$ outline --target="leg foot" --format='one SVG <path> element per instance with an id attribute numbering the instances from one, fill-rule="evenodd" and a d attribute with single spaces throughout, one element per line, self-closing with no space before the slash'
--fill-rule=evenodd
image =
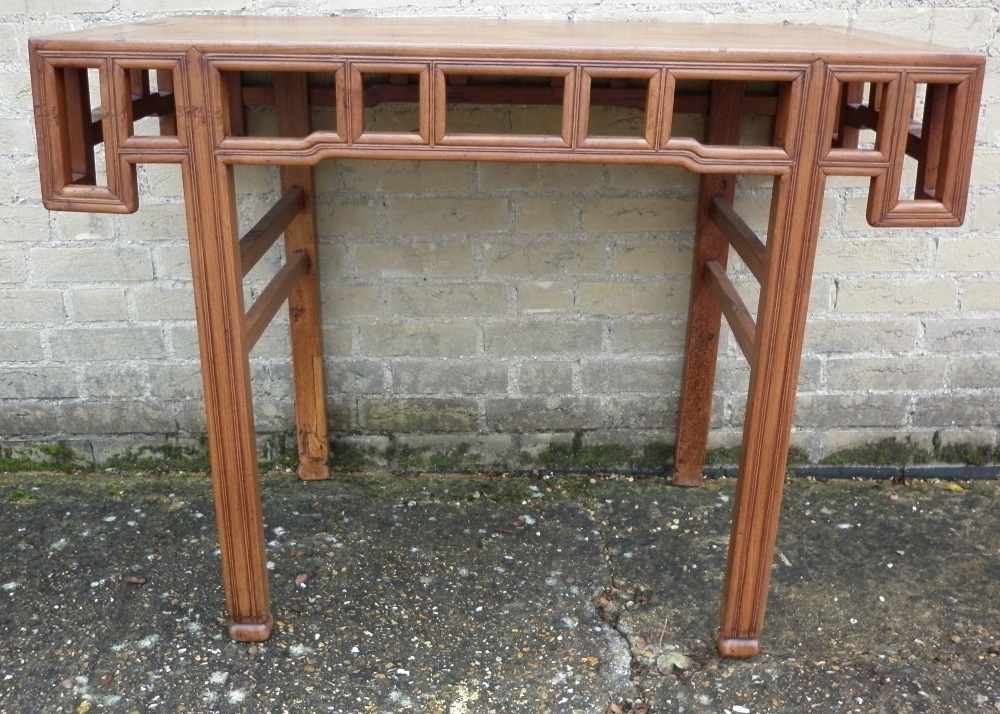
<path id="1" fill-rule="evenodd" d="M 724 657 L 731 658 L 745 659 L 752 658 L 758 655 L 760 650 L 760 642 L 759 638 L 740 638 L 724 637 L 721 633 L 716 637 L 716 642 L 719 653 Z"/>
<path id="2" fill-rule="evenodd" d="M 697 487 L 703 485 L 704 478 L 700 467 L 692 468 L 689 464 L 686 468 L 678 466 L 673 473 L 671 479 L 673 485 L 681 487 Z"/>
<path id="3" fill-rule="evenodd" d="M 269 638 L 273 624 L 273 618 L 269 616 L 265 623 L 232 623 L 229 627 L 229 635 L 232 640 L 239 642 L 263 642 Z"/>
<path id="4" fill-rule="evenodd" d="M 324 480 L 329 478 L 329 467 L 325 461 L 319 461 L 301 460 L 298 469 L 298 475 L 301 480 Z"/>

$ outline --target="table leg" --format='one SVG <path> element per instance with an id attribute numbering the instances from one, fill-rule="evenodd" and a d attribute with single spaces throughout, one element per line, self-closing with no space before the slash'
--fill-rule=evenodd
<path id="1" fill-rule="evenodd" d="M 230 617 L 229 636 L 240 641 L 262 641 L 269 636 L 272 624 L 264 540 L 248 349 L 232 168 L 215 158 L 210 111 L 185 111 L 190 158 L 182 168 L 207 420 L 207 430 L 227 611 Z M 211 92 L 203 85 L 210 73 L 201 54 L 192 50 L 188 58 L 190 95 L 204 106 L 212 106 Z"/>
<path id="2" fill-rule="evenodd" d="M 730 244 L 710 217 L 713 200 L 719 196 L 732 203 L 735 191 L 736 177 L 732 175 L 706 174 L 701 177 L 684 362 L 678 417 L 673 483 L 682 486 L 696 486 L 701 484 L 711 418 L 711 406 L 716 370 L 722 311 L 711 290 L 706 273 L 706 265 L 711 261 L 716 261 L 725 268 Z M 715 82 L 712 87 L 706 129 L 706 143 L 714 145 L 739 144 L 741 108 L 745 87 L 744 82 Z"/>
<path id="3" fill-rule="evenodd" d="M 762 286 L 756 325 L 756 335 L 723 595 L 717 645 L 723 656 L 752 657 L 758 653 L 766 606 L 795 401 L 825 178 L 809 159 L 801 164 L 802 168 L 775 179 L 767 244 L 766 280 Z"/>
<path id="4" fill-rule="evenodd" d="M 308 480 L 326 479 L 329 475 L 329 449 L 323 344 L 322 339 L 314 172 L 311 166 L 285 166 L 280 168 L 282 194 L 296 185 L 303 189 L 305 196 L 304 208 L 284 231 L 284 241 L 286 257 L 297 251 L 305 253 L 308 259 L 308 272 L 298 282 L 288 297 L 300 478 Z M 310 133 L 310 111 L 307 77 L 304 73 L 277 73 L 275 85 L 278 131 L 282 136 L 303 137 Z"/>

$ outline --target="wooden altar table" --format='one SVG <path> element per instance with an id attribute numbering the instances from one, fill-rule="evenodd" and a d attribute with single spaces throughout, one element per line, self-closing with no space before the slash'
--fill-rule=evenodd
<path id="1" fill-rule="evenodd" d="M 806 26 L 747 26 L 430 19 L 212 16 L 168 18 L 31 39 L 30 53 L 43 201 L 52 210 L 126 213 L 138 210 L 137 163 L 180 163 L 183 177 L 211 461 L 230 634 L 239 641 L 267 639 L 272 627 L 250 383 L 249 352 L 279 308 L 289 302 L 294 391 L 301 478 L 327 478 L 328 440 L 320 315 L 313 166 L 337 158 L 618 163 L 681 166 L 700 175 L 691 298 L 676 442 L 675 484 L 700 484 L 722 316 L 726 318 L 750 366 L 750 382 L 717 643 L 722 655 L 748 658 L 759 651 L 826 176 L 870 177 L 866 219 L 874 226 L 957 226 L 964 218 L 985 61 L 979 54 L 864 32 Z M 237 227 L 233 174 L 237 164 L 278 165 L 283 196 L 243 237 Z M 490 132 L 454 122 L 452 108 L 465 104 L 559 108 L 559 119 L 546 133 Z M 757 236 L 732 207 L 736 177 L 751 174 L 774 177 L 767 241 Z M 244 303 L 242 279 L 281 234 L 286 258 L 269 285 L 248 308 Z M 632 107 L 644 114 L 640 130 L 615 136 L 596 128 L 594 107 Z M 750 311 L 726 274 L 731 245 L 760 284 L 759 305 Z M 365 110 L 383 101 L 411 108 L 413 127 L 389 132 L 373 125 Z M 703 115 L 703 131 L 681 131 L 676 116 Z M 746 132 L 746 121 L 757 116 L 771 122 L 766 138 Z M 271 125 L 247 121 L 247 108 L 274 110 Z M 915 185 L 901 186 L 905 162 L 914 164 Z M 140 130 L 139 120 L 158 116 L 158 131 Z"/>

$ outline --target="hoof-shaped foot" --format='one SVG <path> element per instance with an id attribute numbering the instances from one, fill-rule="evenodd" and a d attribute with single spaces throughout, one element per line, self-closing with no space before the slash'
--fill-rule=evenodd
<path id="1" fill-rule="evenodd" d="M 269 638 L 273 624 L 273 619 L 269 616 L 266 622 L 262 623 L 232 623 L 229 627 L 229 634 L 231 639 L 238 642 L 263 642 Z"/>
<path id="2" fill-rule="evenodd" d="M 724 637 L 720 634 L 716 639 L 717 649 L 723 657 L 745 659 L 752 658 L 759 654 L 760 650 L 760 642 L 759 638 L 734 638 Z"/>

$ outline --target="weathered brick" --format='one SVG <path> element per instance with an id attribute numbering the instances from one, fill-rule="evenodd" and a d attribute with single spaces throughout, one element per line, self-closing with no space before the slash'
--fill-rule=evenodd
<path id="1" fill-rule="evenodd" d="M 836 306 L 837 312 L 854 313 L 870 313 L 887 312 L 908 313 L 931 312 L 953 309 L 957 305 L 958 287 L 954 280 L 944 279 L 923 279 L 879 280 L 863 279 L 840 280 Z"/>
<path id="2" fill-rule="evenodd" d="M 30 114 L 33 104 L 31 93 L 30 82 L 26 81 L 26 77 L 21 72 L 0 71 L 0 99 L 3 103 L 4 111 L 13 114 L 18 113 L 24 115 Z M 0 186 L 4 185 L 4 178 L 0 174 Z"/>
<path id="3" fill-rule="evenodd" d="M 1000 392 L 994 390 L 972 393 L 959 393 L 953 392 L 917 395 L 913 415 L 913 425 L 919 427 L 923 426 L 930 427 L 961 425 L 966 426 L 984 426 L 995 427 L 1000 421 Z"/>
<path id="4" fill-rule="evenodd" d="M 365 285 L 341 285 L 323 286 L 321 293 L 321 309 L 324 320 L 335 320 L 377 316 L 380 312 L 379 290 L 377 286 Z"/>
<path id="5" fill-rule="evenodd" d="M 560 282 L 537 282 L 535 283 L 522 283 L 517 286 L 517 303 L 519 313 L 527 315 L 569 313 L 573 312 L 574 302 L 572 285 Z"/>
<path id="6" fill-rule="evenodd" d="M 171 245 L 153 248 L 152 253 L 152 259 L 155 273 L 158 280 L 173 280 L 192 281 L 192 271 L 190 259 L 190 251 L 188 245 Z"/>
<path id="7" fill-rule="evenodd" d="M 611 271 L 616 274 L 647 274 L 690 275 L 692 267 L 693 253 L 693 243 L 689 241 L 680 242 L 667 239 L 620 243 L 614 244 Z"/>
<path id="8" fill-rule="evenodd" d="M 155 204 L 143 205 L 136 213 L 119 216 L 121 235 L 131 240 L 164 240 L 183 241 L 187 239 L 188 233 L 184 206 L 178 203 L 173 204 Z"/>
<path id="9" fill-rule="evenodd" d="M 654 396 L 644 395 L 617 398 L 608 404 L 607 427 L 613 429 L 672 429 L 676 426 L 677 406 L 677 396 Z"/>
<path id="10" fill-rule="evenodd" d="M 335 202 L 320 195 L 317 204 L 317 231 L 320 236 L 337 236 L 370 235 L 376 233 L 375 205 L 373 201 L 353 202 Z"/>
<path id="11" fill-rule="evenodd" d="M 1000 225 L 1000 202 L 995 200 L 992 191 L 987 194 L 976 195 L 970 196 L 970 214 L 969 225 L 972 229 L 989 231 Z M 996 129 L 991 128 L 990 133 L 995 134 L 997 138 L 993 141 L 1000 143 L 1000 102 L 987 109 L 987 116 L 990 116 L 990 108 L 995 119 Z"/>
<path id="12" fill-rule="evenodd" d="M 56 289 L 23 289 L 0 291 L 0 323 L 42 323 L 57 324 L 65 317 L 61 292 Z"/>
<path id="13" fill-rule="evenodd" d="M 883 319 L 867 320 L 845 319 L 817 319 L 807 322 L 805 349 L 806 354 L 830 353 L 905 352 L 915 348 L 921 329 L 920 322 L 915 318 L 900 318 L 895 320 Z"/>
<path id="14" fill-rule="evenodd" d="M 662 355 L 683 354 L 686 329 L 686 320 L 659 319 L 659 320 L 611 324 L 611 352 L 621 354 L 649 354 Z"/>
<path id="15" fill-rule="evenodd" d="M 967 282 L 963 287 L 961 299 L 961 311 L 966 312 L 1000 312 L 1000 280 L 978 280 L 974 282 Z"/>
<path id="16" fill-rule="evenodd" d="M 573 392 L 573 366 L 570 362 L 554 361 L 537 361 L 533 360 L 522 363 L 517 369 L 517 379 L 518 391 L 524 396 L 543 395 L 568 394 Z"/>
<path id="17" fill-rule="evenodd" d="M 718 360 L 715 384 L 716 395 L 739 395 L 743 399 L 748 391 L 749 383 L 749 366 L 738 347 L 734 346 L 728 353 L 721 354 Z M 822 386 L 822 377 L 823 361 L 817 357 L 811 357 L 807 355 L 803 357 L 800 363 L 798 386 L 798 393 L 805 393 L 819 390 Z"/>
<path id="18" fill-rule="evenodd" d="M 878 240 L 859 238 L 839 238 L 819 241 L 815 271 L 819 272 L 844 273 L 878 271 L 919 271 L 928 264 L 931 240 L 925 237 L 895 238 L 879 236 Z"/>
<path id="19" fill-rule="evenodd" d="M 676 359 L 652 359 L 640 360 L 604 359 L 584 362 L 581 369 L 582 384 L 584 392 L 591 394 L 651 393 L 675 393 L 679 389 L 682 360 Z"/>
<path id="20" fill-rule="evenodd" d="M 454 323 L 420 324 L 383 324 L 361 325 L 360 344 L 361 353 L 367 355 L 402 356 L 427 356 L 456 357 L 476 354 L 479 335 L 479 330 L 475 325 Z"/>
<path id="21" fill-rule="evenodd" d="M 611 107 L 591 106 L 588 117 L 587 132 L 587 137 L 618 137 L 641 138 L 645 136 L 646 122 L 646 115 L 643 110 L 629 107 Z"/>
<path id="22" fill-rule="evenodd" d="M 979 148 L 976 153 L 972 166 L 971 179 L 971 187 L 990 190 L 990 188 L 995 186 L 1000 178 L 1000 154 L 994 149 L 985 149 Z"/>
<path id="23" fill-rule="evenodd" d="M 602 197 L 587 201 L 583 206 L 583 227 L 585 231 L 618 233 L 639 232 L 691 231 L 695 224 L 695 204 L 691 200 L 672 197 L 639 197 L 607 198 Z"/>
<path id="24" fill-rule="evenodd" d="M 88 365 L 83 369 L 83 381 L 88 399 L 125 399 L 142 397 L 146 390 L 147 376 L 146 369 L 130 365 L 105 362 L 98 364 Z"/>
<path id="25" fill-rule="evenodd" d="M 478 409 L 475 400 L 415 398 L 417 399 L 396 399 L 381 401 L 362 400 L 362 409 L 366 427 L 372 430 L 395 432 L 424 431 L 473 431 L 477 429 Z"/>
<path id="26" fill-rule="evenodd" d="M 108 241 L 114 234 L 113 216 L 105 214 L 74 212 L 52 212 L 51 217 L 51 239 L 58 241 Z M 74 247 L 66 250 L 80 249 Z M 61 249 L 46 249 L 51 250 L 63 250 Z M 96 279 L 96 275 L 90 278 Z"/>
<path id="27" fill-rule="evenodd" d="M 509 112 L 490 107 L 486 108 L 478 105 L 453 105 L 446 108 L 446 125 L 449 132 L 458 133 L 509 133 L 510 121 Z"/>
<path id="28" fill-rule="evenodd" d="M 24 251 L 19 249 L 0 249 L 0 284 L 14 284 L 23 283 L 27 276 L 27 262 Z"/>
<path id="29" fill-rule="evenodd" d="M 485 342 L 486 352 L 491 355 L 510 356 L 559 355 L 557 354 L 576 355 L 599 352 L 601 348 L 602 327 L 599 323 L 589 322 L 551 323 L 540 323 L 487 325 L 485 329 Z"/>
<path id="30" fill-rule="evenodd" d="M 554 431 L 595 428 L 603 424 L 603 412 L 599 399 L 593 398 L 550 397 L 544 398 L 527 397 L 523 398 L 503 398 L 486 400 L 486 421 L 489 428 L 501 431 Z"/>
<path id="31" fill-rule="evenodd" d="M 71 433 L 82 434 L 105 434 L 128 433 L 138 434 L 169 433 L 176 431 L 176 421 L 172 407 L 168 404 L 133 401 L 89 401 L 85 403 L 70 403 L 64 409 L 67 428 Z"/>
<path id="32" fill-rule="evenodd" d="M 583 283 L 579 289 L 579 306 L 585 314 L 606 316 L 615 315 L 686 315 L 689 289 L 687 282 L 673 281 L 664 283 L 602 282 L 598 283 Z"/>
<path id="33" fill-rule="evenodd" d="M 119 288 L 93 288 L 89 289 L 77 289 L 67 292 L 69 312 L 72 319 L 79 322 L 92 322 L 125 321 L 128 317 L 127 305 L 124 291 Z"/>
<path id="34" fill-rule="evenodd" d="M 114 7 L 114 0 L 82 0 L 69 6 L 60 0 L 10 0 L 13 4 L 10 12 L 30 14 L 55 13 L 55 14 L 84 13 L 94 12 L 98 13 L 111 12 Z M 148 11 L 148 6 L 144 9 Z"/>
<path id="35" fill-rule="evenodd" d="M 643 190 L 654 190 L 686 188 L 693 191 L 697 189 L 699 182 L 699 176 L 680 167 L 649 165 L 614 164 L 607 167 L 609 184 L 612 189 Z M 695 200 L 693 192 L 690 200 Z"/>
<path id="36" fill-rule="evenodd" d="M 464 162 L 406 161 L 356 160 L 335 162 L 337 177 L 343 187 L 352 192 L 379 193 L 393 193 L 458 192 L 470 190 L 472 165 Z"/>
<path id="37" fill-rule="evenodd" d="M 948 375 L 948 387 L 960 389 L 992 389 L 998 386 L 997 376 L 1000 372 L 1000 356 L 992 355 L 958 355 L 952 358 L 951 364 Z"/>
<path id="38" fill-rule="evenodd" d="M 578 165 L 566 164 L 519 162 L 484 162 L 477 165 L 477 181 L 480 190 L 521 190 L 535 192 L 539 189 L 556 189 L 563 192 L 578 191 L 600 187 L 603 183 L 603 167 L 595 164 Z M 555 201 L 566 201 L 566 198 L 556 198 Z"/>
<path id="39" fill-rule="evenodd" d="M 45 211 L 33 206 L 10 206 L 5 203 L 0 205 L 0 242 L 10 241 L 25 242 L 42 242 L 49 240 L 49 229 L 48 216 Z"/>
<path id="40" fill-rule="evenodd" d="M 602 245 L 591 242 L 579 242 L 561 241 L 552 243 L 485 243 L 484 248 L 485 271 L 489 275 L 536 276 L 587 275 L 601 272 L 604 265 L 604 249 Z"/>
<path id="41" fill-rule="evenodd" d="M 557 106 L 535 106 L 527 109 L 511 109 L 511 133 L 521 135 L 538 135 L 561 136 L 562 114 L 562 108 Z"/>
<path id="42" fill-rule="evenodd" d="M 926 321 L 925 332 L 926 349 L 941 353 L 982 352 L 995 352 L 1000 341 L 1000 321 L 993 319 L 985 319 L 939 320 L 935 319 Z"/>
<path id="43" fill-rule="evenodd" d="M 74 398 L 79 396 L 79 390 L 74 372 L 65 368 L 36 366 L 28 367 L 16 367 L 6 366 L 0 373 L 0 399 L 55 399 Z"/>
<path id="44" fill-rule="evenodd" d="M 941 237 L 936 262 L 937 270 L 953 272 L 1000 272 L 1000 238 Z"/>
<path id="45" fill-rule="evenodd" d="M 36 149 L 31 123 L 21 119 L 0 118 L 0 146 L 4 147 L 6 153 L 15 155 L 30 154 L 34 153 Z"/>
<path id="46" fill-rule="evenodd" d="M 150 366 L 149 373 L 150 394 L 155 398 L 176 400 L 181 399 L 203 399 L 202 379 L 199 364 L 195 362 L 169 363 L 160 362 Z"/>
<path id="47" fill-rule="evenodd" d="M 358 276 L 367 277 L 435 276 L 451 277 L 475 275 L 475 266 L 472 246 L 468 243 L 422 243 L 385 244 L 366 243 L 353 246 L 352 253 L 353 263 Z"/>
<path id="48" fill-rule="evenodd" d="M 463 317 L 503 315 L 506 311 L 506 287 L 498 283 L 454 284 L 449 282 L 438 284 L 402 285 L 392 287 L 389 291 L 389 310 L 391 314 L 409 317 Z"/>
<path id="49" fill-rule="evenodd" d="M 263 399 L 257 399 L 254 404 L 255 426 L 258 433 L 265 432 L 278 433 L 287 432 L 294 428 L 294 406 L 289 400 L 278 401 Z"/>
<path id="50" fill-rule="evenodd" d="M 153 268 L 149 252 L 141 248 L 87 248 L 75 247 L 43 248 L 33 248 L 30 255 L 35 275 L 43 281 L 56 282 L 129 281 L 148 280 L 153 277 Z"/>
<path id="51" fill-rule="evenodd" d="M 0 341 L 0 362 L 31 362 L 45 359 L 41 344 L 40 334 L 34 330 L 12 329 L 4 328 L 3 337 Z"/>
<path id="52" fill-rule="evenodd" d="M 347 246 L 342 243 L 321 243 L 319 245 L 319 271 L 321 280 L 343 277 L 347 272 Z"/>
<path id="53" fill-rule="evenodd" d="M 324 325 L 323 330 L 323 337 L 324 351 L 327 356 L 331 357 L 348 355 L 352 354 L 352 345 L 353 341 L 351 327 L 344 325 Z"/>
<path id="54" fill-rule="evenodd" d="M 183 183 L 180 166 L 175 164 L 144 164 L 139 167 L 140 184 L 144 185 L 150 197 L 176 199 L 183 196 Z"/>
<path id="55" fill-rule="evenodd" d="M 255 344 L 251 353 L 251 360 L 288 360 L 290 353 L 290 340 L 289 329 L 286 315 L 279 311 L 275 318 L 264 331 L 259 341 Z"/>
<path id="56" fill-rule="evenodd" d="M 902 8 L 876 6 L 859 9 L 855 22 L 859 28 L 908 38 L 929 41 L 932 35 L 935 14 L 931 7 L 912 7 Z"/>
<path id="57" fill-rule="evenodd" d="M 326 361 L 326 380 L 328 393 L 341 392 L 351 394 L 376 394 L 383 393 L 386 389 L 385 367 L 381 361 L 360 359 L 338 359 Z M 290 373 L 287 381 L 291 382 Z"/>
<path id="58" fill-rule="evenodd" d="M 939 389 L 943 387 L 946 364 L 946 359 L 942 357 L 911 357 L 904 359 L 896 357 L 885 358 L 831 359 L 827 364 L 827 387 L 832 390 L 866 392 L 864 391 L 887 391 L 891 390 L 908 391 Z"/>
<path id="59" fill-rule="evenodd" d="M 533 199 L 521 199 L 515 205 L 515 226 L 517 231 L 524 233 L 570 233 L 574 230 L 576 209 L 572 203 L 564 198 L 535 198 Z"/>
<path id="60" fill-rule="evenodd" d="M 503 198 L 439 198 L 432 197 L 419 199 L 401 198 L 388 198 L 383 201 L 386 214 L 386 229 L 388 234 L 400 236 L 486 233 L 502 231 L 508 227 L 508 200 Z"/>
<path id="61" fill-rule="evenodd" d="M 392 369 L 394 392 L 406 394 L 476 394 L 505 393 L 507 389 L 508 370 L 505 363 L 494 361 L 468 360 L 397 360 L 392 363 Z"/>
<path id="62" fill-rule="evenodd" d="M 157 328 L 127 328 L 65 329 L 55 331 L 50 338 L 53 359 L 57 361 L 85 362 L 105 360 L 116 360 L 158 357 L 164 354 L 165 350 L 161 333 Z"/>
<path id="63" fill-rule="evenodd" d="M 797 398 L 794 422 L 795 426 L 810 427 L 896 427 L 905 425 L 910 396 L 893 393 L 884 394 L 802 394 Z"/>
<path id="64" fill-rule="evenodd" d="M 3 407 L 0 411 L 0 434 L 16 436 L 20 437 L 33 435 L 52 434 L 59 432 L 59 412 L 54 403 L 24 402 L 10 400 L 4 402 Z"/>
<path id="65" fill-rule="evenodd" d="M 171 288 L 154 285 L 135 288 L 131 292 L 132 299 L 135 305 L 137 318 L 142 321 L 171 320 L 195 320 L 194 296 L 192 288 Z"/>

